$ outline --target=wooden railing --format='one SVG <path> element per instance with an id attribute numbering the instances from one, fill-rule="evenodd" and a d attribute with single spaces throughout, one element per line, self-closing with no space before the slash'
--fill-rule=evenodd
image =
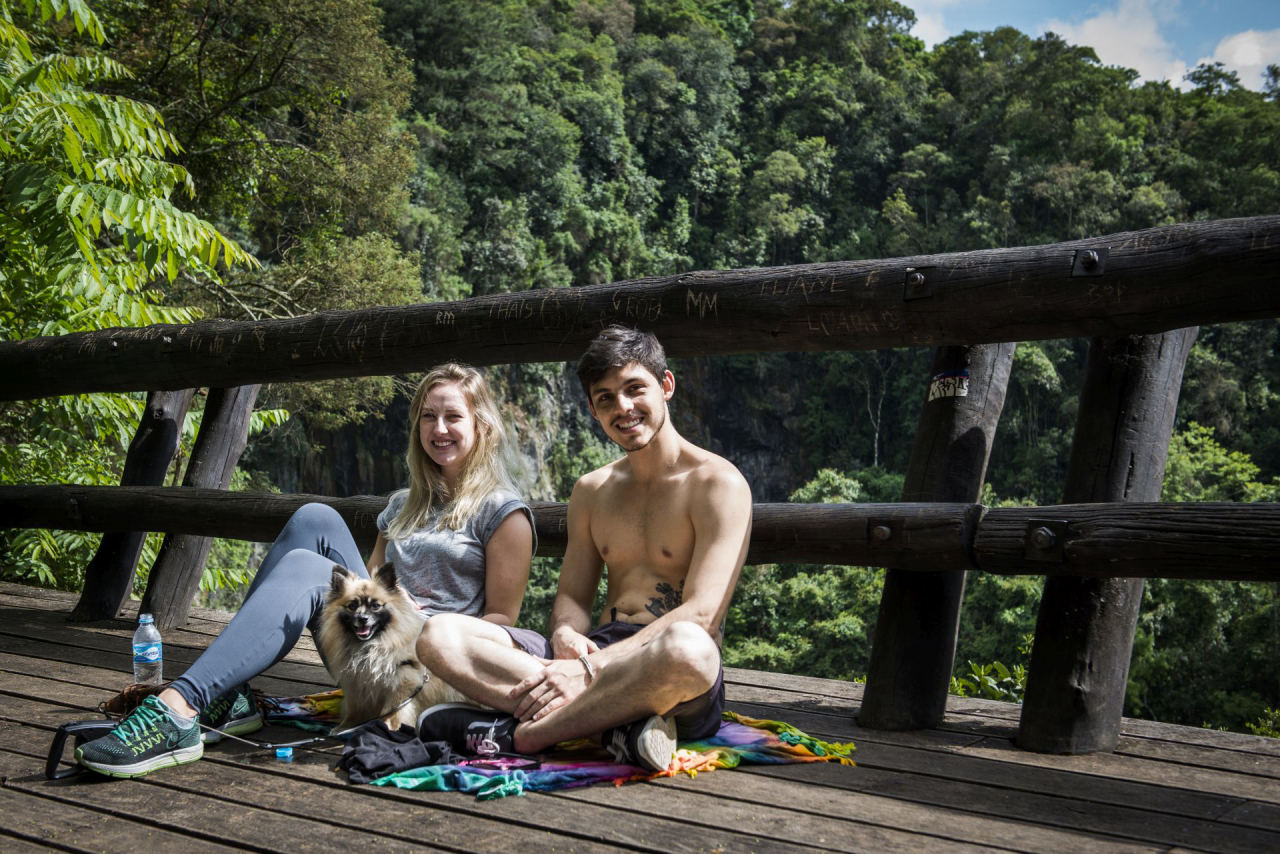
<path id="1" fill-rule="evenodd" d="M 259 323 L 211 322 L 123 329 L 0 344 L 0 401 L 98 391 L 151 391 L 155 418 L 174 418 L 160 392 L 415 371 L 449 358 L 484 364 L 575 359 L 596 330 L 615 322 L 653 330 L 673 356 L 919 346 L 937 347 L 931 377 L 921 377 L 922 410 L 900 505 L 756 505 L 749 561 L 816 562 L 889 567 L 859 722 L 884 729 L 932 726 L 941 720 L 952 666 L 965 570 L 1047 576 L 1018 743 L 1033 750 L 1074 753 L 1114 748 L 1143 577 L 1275 580 L 1280 577 L 1280 505 L 1161 504 L 1157 501 L 1185 359 L 1200 323 L 1280 317 L 1280 216 L 1179 225 L 1053 245 L 908 258 L 690 274 L 574 289 L 554 289 L 400 308 L 378 308 Z M 136 529 L 270 541 L 296 506 L 315 499 L 336 506 L 366 542 L 385 499 L 258 495 L 195 488 L 0 486 L 0 526 L 130 532 Z M 1010 372 L 1015 341 L 1093 335 L 1062 506 L 986 509 L 977 503 Z M 564 543 L 564 505 L 535 505 L 540 555 L 560 554 Z M 184 620 L 190 596 L 173 607 Z"/>
<path id="2" fill-rule="evenodd" d="M 756 503 L 747 563 L 837 564 L 921 571 L 980 571 L 1003 575 L 1183 578 L 1280 582 L 1280 505 L 1223 503 L 1122 503 L 993 508 L 977 504 L 927 503 L 859 504 Z M 296 509 L 312 501 L 337 508 L 361 548 L 371 548 L 377 535 L 375 519 L 388 503 L 386 497 L 364 496 L 336 498 L 315 495 L 236 492 L 179 487 L 0 486 L 0 516 L 7 527 L 129 532 L 143 519 L 149 531 L 270 543 Z M 566 503 L 533 502 L 538 556 L 561 557 L 566 547 Z"/>
<path id="3" fill-rule="evenodd" d="M 595 333 L 606 324 L 621 323 L 655 331 L 672 357 L 760 352 L 857 350 L 1154 333 L 1198 324 L 1266 318 L 1280 313 L 1274 279 L 1280 260 L 1280 216 L 1177 225 L 1061 244 L 904 258 L 686 274 L 587 287 L 540 290 L 405 307 L 326 312 L 296 319 L 255 322 L 219 321 L 110 330 L 0 343 L 0 401 L 99 391 L 154 391 L 413 372 L 452 358 L 478 365 L 576 360 Z M 1091 251 L 1106 256 L 1087 269 L 1081 258 Z"/>

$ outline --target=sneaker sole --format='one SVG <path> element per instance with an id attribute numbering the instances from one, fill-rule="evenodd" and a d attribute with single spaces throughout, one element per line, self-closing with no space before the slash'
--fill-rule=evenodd
<path id="1" fill-rule="evenodd" d="M 648 769 L 655 771 L 664 771 L 669 768 L 677 748 L 676 732 L 674 718 L 655 715 L 648 720 L 637 737 L 636 757 Z"/>
<path id="2" fill-rule="evenodd" d="M 134 778 L 143 776 L 158 769 L 186 764 L 199 760 L 203 754 L 203 743 L 198 743 L 193 746 L 172 751 L 145 761 L 128 765 L 108 765 L 86 761 L 81 758 L 81 752 L 78 748 L 75 755 L 78 763 L 96 773 L 119 778 Z"/>
<path id="3" fill-rule="evenodd" d="M 207 744 L 220 742 L 224 734 L 231 735 L 243 735 L 259 731 L 263 728 L 264 722 L 261 714 L 257 713 L 253 716 L 232 721 L 216 729 L 203 731 L 201 735 L 201 741 Z"/>

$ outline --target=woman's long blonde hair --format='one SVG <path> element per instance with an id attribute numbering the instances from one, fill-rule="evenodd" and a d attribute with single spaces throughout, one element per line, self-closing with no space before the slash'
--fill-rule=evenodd
<path id="1" fill-rule="evenodd" d="M 441 512 L 434 526 L 458 530 L 475 514 L 483 502 L 499 488 L 515 492 L 507 447 L 507 432 L 495 400 L 482 374 L 472 366 L 456 363 L 445 363 L 434 368 L 422 380 L 410 404 L 409 440 L 406 458 L 410 481 L 404 504 L 388 528 L 387 537 L 393 539 L 402 538 L 427 525 L 430 516 L 439 507 Z M 462 391 L 476 421 L 475 443 L 465 462 L 454 495 L 449 495 L 441 469 L 427 454 L 421 443 L 419 422 L 424 399 L 433 387 L 447 383 L 457 384 Z"/>

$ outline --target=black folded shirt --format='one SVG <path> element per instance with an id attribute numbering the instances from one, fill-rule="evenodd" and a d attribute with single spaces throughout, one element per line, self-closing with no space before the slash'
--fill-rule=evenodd
<path id="1" fill-rule="evenodd" d="M 380 720 L 357 730 L 347 742 L 337 766 L 346 772 L 350 783 L 366 783 L 394 773 L 428 765 L 456 764 L 462 757 L 454 753 L 446 741 L 422 742 L 413 727 L 405 726 L 393 732 Z"/>

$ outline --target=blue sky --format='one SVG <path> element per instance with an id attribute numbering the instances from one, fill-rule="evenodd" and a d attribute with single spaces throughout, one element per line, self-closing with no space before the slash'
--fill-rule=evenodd
<path id="1" fill-rule="evenodd" d="M 1092 46 L 1104 63 L 1137 69 L 1144 79 L 1165 79 L 1182 86 L 1182 74 L 1202 61 L 1220 61 L 1239 74 L 1243 84 L 1260 90 L 1266 64 L 1280 64 L 1280 2 L 1257 0 L 1017 0 L 903 0 L 917 13 L 918 23 L 912 32 L 931 46 L 966 29 L 985 30 L 1008 24 L 1035 36 L 1052 29 L 1074 43 Z"/>

